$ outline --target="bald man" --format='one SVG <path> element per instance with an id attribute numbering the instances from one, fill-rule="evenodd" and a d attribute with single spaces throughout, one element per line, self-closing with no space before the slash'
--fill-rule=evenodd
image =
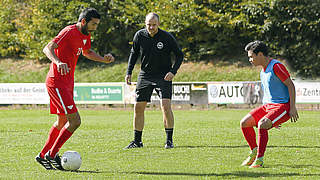
<path id="1" fill-rule="evenodd" d="M 142 133 L 144 126 L 144 113 L 146 105 L 150 101 L 153 90 L 155 89 L 160 99 L 164 125 L 167 138 L 166 140 L 165 147 L 167 149 L 174 147 L 172 137 L 173 136 L 174 120 L 173 113 L 171 108 L 172 86 L 172 81 L 183 60 L 183 54 L 174 37 L 169 33 L 159 28 L 160 22 L 159 14 L 154 13 L 150 13 L 146 15 L 145 22 L 145 28 L 137 31 L 133 39 L 133 44 L 129 58 L 127 72 L 125 80 L 128 85 L 131 85 L 131 78 L 132 72 L 139 56 L 141 56 L 141 70 L 138 79 L 136 89 L 136 102 L 134 108 L 134 117 L 133 121 L 134 131 L 134 139 L 126 148 L 126 149 L 143 147 L 142 138 Z M 172 52 L 175 56 L 175 63 L 172 65 L 171 56 Z"/>

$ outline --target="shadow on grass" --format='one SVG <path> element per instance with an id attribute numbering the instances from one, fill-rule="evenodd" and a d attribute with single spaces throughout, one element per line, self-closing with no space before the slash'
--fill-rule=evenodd
<path id="1" fill-rule="evenodd" d="M 212 145 L 203 146 L 199 145 L 201 146 L 177 146 L 174 148 L 244 148 L 249 146 L 246 145 L 232 146 L 210 146 Z"/>
<path id="2" fill-rule="evenodd" d="M 273 145 L 269 145 L 271 146 L 267 146 L 267 148 L 303 148 L 301 149 L 307 148 L 305 149 L 312 148 L 320 148 L 320 146 L 303 146 L 295 145 L 291 146 L 287 145 L 281 146 L 275 145 L 277 146 Z"/>
<path id="3" fill-rule="evenodd" d="M 248 148 L 248 145 L 231 145 L 221 146 L 205 145 L 198 145 L 192 146 L 194 145 L 189 145 L 187 146 L 183 145 L 181 146 L 176 146 L 173 148 Z M 320 146 L 295 146 L 297 145 L 292 146 L 284 145 L 286 146 L 271 145 L 266 147 L 269 148 L 296 148 L 307 149 L 320 148 Z M 146 146 L 146 148 L 163 148 L 163 146 Z"/>
<path id="4" fill-rule="evenodd" d="M 70 171 L 68 172 L 79 173 L 91 173 L 96 174 L 103 173 L 107 173 L 102 171 L 96 170 L 97 171 L 91 170 L 76 170 L 74 171 Z"/>
<path id="5" fill-rule="evenodd" d="M 168 173 L 162 172 L 148 172 L 143 171 L 139 172 L 130 172 L 129 174 L 149 175 L 154 175 L 173 176 L 207 176 L 226 177 L 287 177 L 296 176 L 305 177 L 316 176 L 320 176 L 320 174 L 309 174 L 291 173 L 273 173 L 259 172 L 245 171 L 241 171 L 226 173 L 220 173 L 222 174 L 216 173 L 193 173 L 173 172 L 166 172 Z"/>
<path id="6" fill-rule="evenodd" d="M 316 165 L 306 164 L 307 165 L 299 164 L 292 165 L 284 164 L 276 164 L 272 165 L 268 165 L 268 167 L 273 168 L 283 167 L 292 168 L 320 168 L 320 165 Z"/>

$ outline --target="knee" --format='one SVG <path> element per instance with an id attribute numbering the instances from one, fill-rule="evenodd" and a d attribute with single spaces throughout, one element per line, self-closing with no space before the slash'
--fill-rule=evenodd
<path id="1" fill-rule="evenodd" d="M 58 115 L 58 116 L 57 120 L 54 124 L 55 127 L 60 130 L 61 129 L 64 127 L 67 122 L 67 117 L 64 115 Z"/>
<path id="2" fill-rule="evenodd" d="M 258 124 L 258 128 L 261 129 L 270 129 L 272 126 L 272 121 L 267 118 L 264 118 L 260 120 Z"/>
<path id="3" fill-rule="evenodd" d="M 240 126 L 241 128 L 246 127 L 246 122 L 243 118 L 240 122 Z"/>
<path id="4" fill-rule="evenodd" d="M 138 103 L 136 104 L 135 104 L 134 108 L 134 112 L 137 114 L 143 114 L 145 109 L 146 104 L 142 104 Z"/>
<path id="5" fill-rule="evenodd" d="M 75 121 L 75 125 L 76 127 L 80 127 L 81 123 L 81 118 L 80 117 L 76 119 L 78 120 Z"/>
<path id="6" fill-rule="evenodd" d="M 252 116 L 251 114 L 247 114 L 240 122 L 240 127 L 243 128 L 256 126 L 255 120 Z"/>
<path id="7" fill-rule="evenodd" d="M 173 111 L 171 109 L 171 104 L 170 100 L 162 100 L 161 107 L 162 111 L 166 113 L 169 112 Z"/>
<path id="8" fill-rule="evenodd" d="M 250 121 L 249 116 L 245 116 L 240 122 L 240 127 L 242 128 L 250 126 L 249 125 L 248 121 L 249 122 Z"/>
<path id="9" fill-rule="evenodd" d="M 171 112 L 171 106 L 168 104 L 163 104 L 161 107 L 164 113 L 167 113 Z"/>
<path id="10" fill-rule="evenodd" d="M 76 128 L 80 127 L 81 123 L 81 119 L 79 115 L 74 116 L 72 119 L 69 120 L 70 125 L 75 128 Z"/>

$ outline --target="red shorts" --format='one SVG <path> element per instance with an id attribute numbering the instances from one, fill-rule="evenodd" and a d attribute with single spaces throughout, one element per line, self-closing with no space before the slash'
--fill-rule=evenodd
<path id="1" fill-rule="evenodd" d="M 290 104 L 288 103 L 282 103 L 284 104 L 278 103 L 269 103 L 254 109 L 249 113 L 253 116 L 254 120 L 255 118 L 256 125 L 258 125 L 258 123 L 264 116 L 272 121 L 272 127 L 275 127 L 289 120 L 290 118 L 289 114 L 290 108 Z"/>
<path id="2" fill-rule="evenodd" d="M 73 99 L 73 90 L 71 87 L 70 89 L 64 88 L 48 87 L 47 85 L 47 89 L 50 99 L 50 113 L 53 114 L 70 114 L 74 113 L 78 111 L 76 107 L 75 103 Z"/>

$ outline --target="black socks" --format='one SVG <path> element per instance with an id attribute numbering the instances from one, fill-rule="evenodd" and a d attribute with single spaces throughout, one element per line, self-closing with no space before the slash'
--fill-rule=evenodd
<path id="1" fill-rule="evenodd" d="M 142 142 L 141 138 L 142 136 L 142 131 L 134 130 L 134 141 L 137 142 Z"/>
<path id="2" fill-rule="evenodd" d="M 165 128 L 165 130 L 167 137 L 167 142 L 169 139 L 172 143 L 173 129 L 174 128 Z"/>

